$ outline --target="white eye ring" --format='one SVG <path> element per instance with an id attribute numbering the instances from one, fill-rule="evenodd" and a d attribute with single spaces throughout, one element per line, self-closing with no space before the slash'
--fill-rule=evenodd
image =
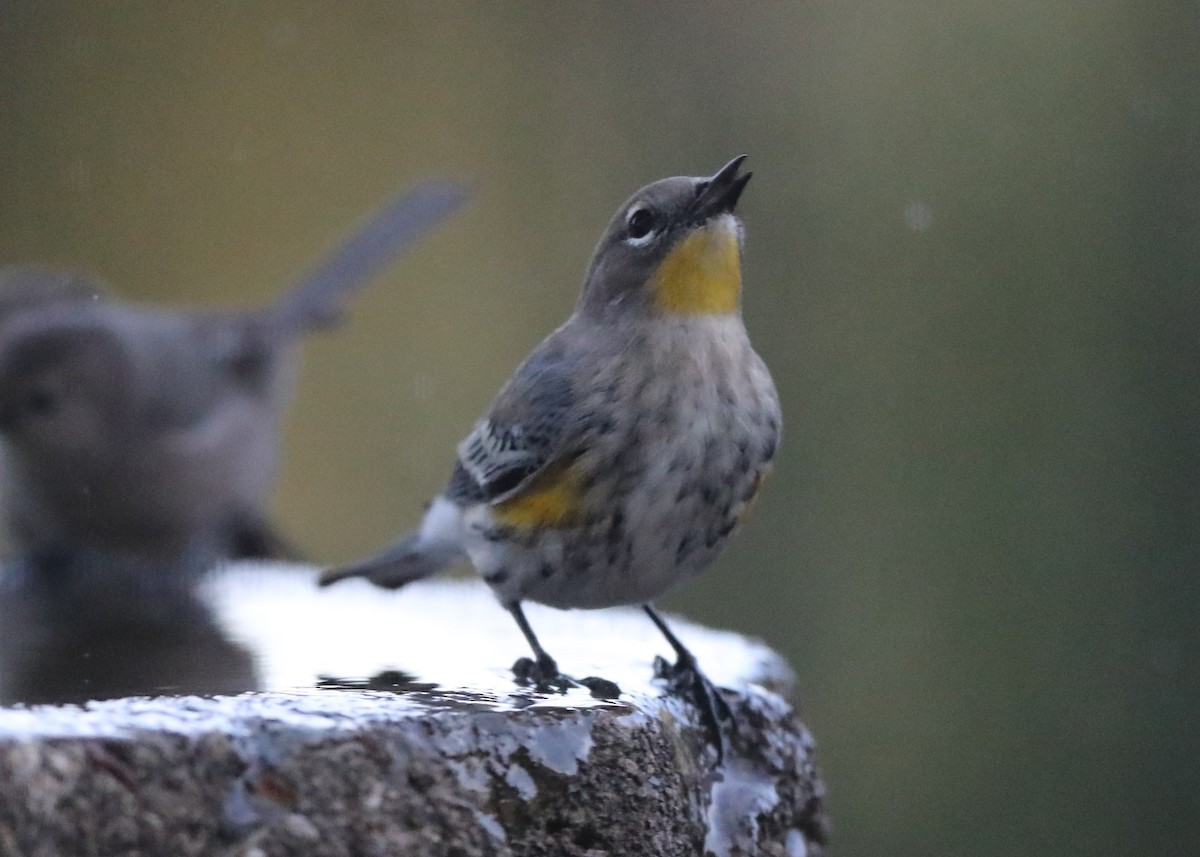
<path id="1" fill-rule="evenodd" d="M 657 237 L 660 231 L 654 224 L 654 216 L 649 208 L 640 205 L 631 209 L 626 219 L 626 227 L 631 229 L 634 218 L 640 214 L 645 214 L 651 216 L 651 226 L 645 234 L 635 237 L 631 235 L 625 238 L 625 243 L 631 246 L 638 247 L 646 245 Z"/>

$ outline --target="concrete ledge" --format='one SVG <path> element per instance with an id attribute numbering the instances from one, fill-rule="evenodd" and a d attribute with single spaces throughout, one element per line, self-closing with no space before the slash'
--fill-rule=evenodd
<path id="1" fill-rule="evenodd" d="M 619 700 L 595 700 L 582 689 L 547 696 L 514 686 L 504 664 L 522 653 L 519 636 L 479 583 L 436 583 L 384 598 L 362 586 L 330 599 L 314 591 L 308 571 L 257 569 L 216 580 L 204 593 L 224 636 L 252 654 L 261 686 L 273 686 L 267 674 L 287 674 L 282 652 L 305 641 L 330 655 L 321 637 L 377 647 L 381 623 L 398 662 L 358 676 L 296 681 L 292 691 L 277 689 L 213 698 L 190 696 L 109 700 L 84 705 L 0 708 L 0 855 L 323 855 L 635 855 L 821 855 L 827 833 L 822 782 L 814 764 L 812 739 L 789 705 L 792 676 L 780 659 L 759 643 L 681 623 L 678 628 L 732 705 L 736 725 L 720 768 L 691 706 L 650 682 L 650 658 L 662 646 L 634 611 L 587 613 L 530 612 L 548 647 L 567 630 L 576 642 L 550 649 L 571 672 L 597 672 L 620 682 L 624 692 Z M 426 661 L 449 633 L 456 645 L 435 656 L 447 675 L 470 673 L 466 680 L 446 684 Z M 606 641 L 613 647 L 584 665 L 571 661 Z M 306 623 L 301 602 L 325 612 L 323 625 Z"/>

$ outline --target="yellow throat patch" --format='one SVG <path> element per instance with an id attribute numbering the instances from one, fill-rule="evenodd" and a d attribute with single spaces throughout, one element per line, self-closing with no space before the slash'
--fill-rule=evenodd
<path id="1" fill-rule="evenodd" d="M 657 306 L 665 311 L 686 315 L 732 313 L 737 307 L 741 288 L 740 255 L 737 227 L 733 217 L 726 215 L 712 220 L 683 237 L 671 250 L 655 272 L 649 285 Z"/>

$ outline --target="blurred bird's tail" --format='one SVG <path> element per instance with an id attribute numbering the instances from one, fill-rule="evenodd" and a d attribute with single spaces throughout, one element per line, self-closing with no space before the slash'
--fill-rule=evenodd
<path id="1" fill-rule="evenodd" d="M 326 569 L 318 580 L 319 586 L 327 586 L 350 577 L 364 577 L 381 587 L 393 589 L 432 575 L 466 558 L 461 543 L 461 510 L 449 500 L 439 497 L 431 505 L 420 528 L 372 557 L 344 566 Z"/>
<path id="2" fill-rule="evenodd" d="M 373 279 L 464 203 L 469 195 L 468 188 L 460 182 L 436 178 L 416 185 L 376 211 L 326 258 L 298 282 L 279 304 L 268 311 L 272 326 L 281 334 L 294 336 L 311 329 L 330 326 L 338 322 L 348 299 Z"/>

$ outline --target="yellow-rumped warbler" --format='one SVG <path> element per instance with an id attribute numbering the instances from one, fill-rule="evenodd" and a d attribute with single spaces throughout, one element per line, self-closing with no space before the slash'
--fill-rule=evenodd
<path id="1" fill-rule="evenodd" d="M 266 508 L 277 465 L 279 427 L 293 376 L 291 356 L 299 336 L 337 321 L 348 298 L 462 203 L 467 191 L 455 182 L 425 181 L 381 208 L 273 306 L 251 311 L 189 312 L 106 301 L 101 285 L 83 275 L 20 267 L 0 268 L 0 432 L 5 522 L 12 546 L 27 563 L 99 571 L 144 565 L 150 570 L 197 569 L 225 556 L 276 554 L 286 548 L 267 521 Z"/>
<path id="2" fill-rule="evenodd" d="M 671 632 L 649 602 L 704 570 L 718 555 L 748 509 L 775 455 L 781 427 L 780 405 L 767 367 L 752 348 L 740 314 L 742 227 L 733 210 L 751 174 L 738 175 L 744 156 L 733 159 L 710 178 L 674 177 L 640 189 L 617 212 L 595 250 L 574 315 L 530 353 L 458 449 L 458 459 L 446 490 L 432 502 L 420 529 L 372 558 L 322 574 L 322 585 L 359 575 L 389 589 L 431 574 L 467 557 L 513 615 L 537 658 L 518 661 L 517 673 L 544 686 L 567 682 L 530 628 L 520 605 L 526 599 L 560 608 L 594 608 L 641 603 L 679 656 L 670 675 L 708 698 L 707 709 L 723 705 L 697 670 L 693 656 Z"/>

